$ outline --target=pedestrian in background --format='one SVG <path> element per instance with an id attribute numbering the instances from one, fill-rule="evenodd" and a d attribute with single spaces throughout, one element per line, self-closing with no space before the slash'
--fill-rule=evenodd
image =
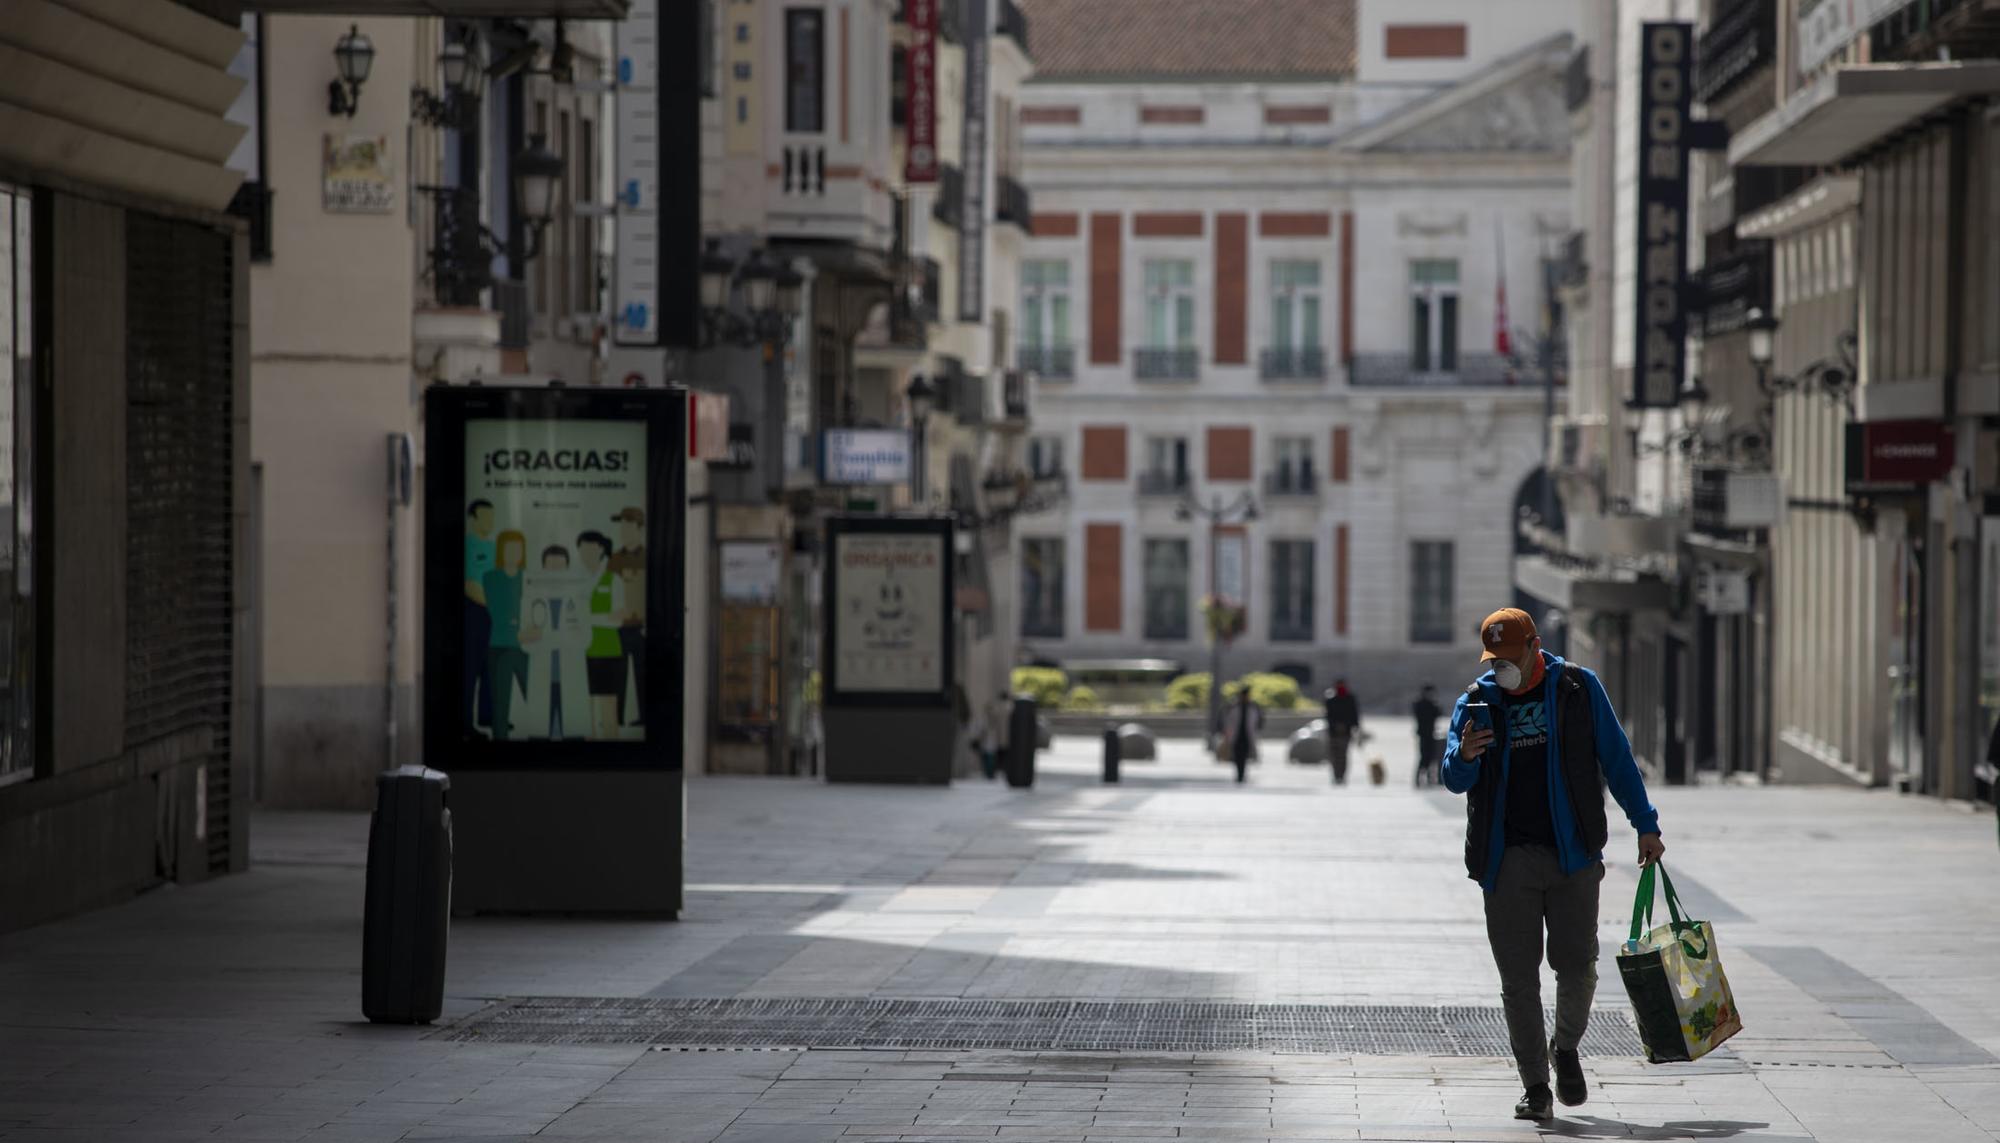
<path id="1" fill-rule="evenodd" d="M 1327 724 L 1329 762 L 1334 784 L 1344 785 L 1346 781 L 1350 750 L 1360 723 L 1357 697 L 1350 689 L 1345 679 L 1341 679 L 1323 695 L 1324 716 Z"/>
<path id="2" fill-rule="evenodd" d="M 1443 712 L 1436 699 L 1436 691 L 1433 686 L 1425 685 L 1412 709 L 1418 743 L 1418 756 L 1415 774 L 1415 784 L 1420 787 L 1437 783 L 1436 767 L 1443 748 L 1436 735 L 1436 725 Z"/>
<path id="3" fill-rule="evenodd" d="M 1237 784 L 1247 780 L 1247 767 L 1251 759 L 1257 756 L 1257 737 L 1263 723 L 1262 709 L 1252 701 L 1249 688 L 1245 686 L 1239 691 L 1236 701 L 1225 717 L 1225 733 L 1226 747 L 1235 767 Z"/>
<path id="4" fill-rule="evenodd" d="M 1460 697 L 1452 715 L 1441 768 L 1445 786 L 1470 799 L 1465 855 L 1468 873 L 1484 890 L 1486 929 L 1499 975 L 1512 1050 L 1525 1091 L 1515 1108 L 1516 1118 L 1542 1120 L 1554 1115 L 1548 1073 L 1553 1054 L 1558 1096 L 1570 1107 L 1585 1102 L 1588 1090 L 1577 1049 L 1585 1032 L 1597 981 L 1599 894 L 1608 829 L 1602 790 L 1607 786 L 1637 833 L 1639 864 L 1657 862 L 1664 853 L 1658 822 L 1626 736 L 1595 673 L 1542 650 L 1531 616 L 1510 607 L 1490 614 L 1480 628 L 1485 673 Z M 1544 944 L 1558 982 L 1554 1039 L 1544 1040 L 1540 973 Z M 1497 726 L 1507 727 L 1494 756 Z"/>

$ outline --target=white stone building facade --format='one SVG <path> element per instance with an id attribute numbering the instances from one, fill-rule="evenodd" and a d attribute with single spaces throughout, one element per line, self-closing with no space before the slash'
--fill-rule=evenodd
<path id="1" fill-rule="evenodd" d="M 1346 39 L 1279 73 L 1210 75 L 1257 65 L 1221 41 L 1184 76 L 1106 76 L 1069 61 L 1117 52 L 1061 38 L 1118 36 L 1115 10 L 1093 23 L 1063 4 L 1036 6 L 1041 76 L 1029 86 L 1022 111 L 1036 225 L 1022 265 L 1021 361 L 1039 374 L 1030 462 L 1067 472 L 1073 493 L 1065 512 L 1023 522 L 1020 613 L 1024 657 L 1056 662 L 1149 656 L 1206 671 L 1209 654 L 1200 601 L 1213 592 L 1247 604 L 1247 631 L 1229 647 L 1224 676 L 1283 667 L 1315 692 L 1346 677 L 1370 704 L 1405 704 L 1422 682 L 1454 690 L 1469 674 L 1479 618 L 1516 600 L 1511 583 L 1517 502 L 1541 463 L 1549 401 L 1534 344 L 1547 333 L 1543 273 L 1568 228 L 1569 126 L 1560 87 L 1576 7 L 1566 4 L 1359 4 L 1334 25 Z M 1215 536 L 1200 508 L 1254 503 L 1254 519 L 1232 512 Z M 1286 20 L 1283 4 L 1245 7 L 1236 18 Z"/>

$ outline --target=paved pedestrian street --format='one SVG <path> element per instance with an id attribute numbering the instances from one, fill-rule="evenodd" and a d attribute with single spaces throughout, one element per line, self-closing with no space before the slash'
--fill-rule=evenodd
<path id="1" fill-rule="evenodd" d="M 816 1143 L 835 1140 L 1532 1140 L 1536 1139 L 1974 1141 L 2000 1133 L 2000 858 L 1992 815 L 1876 791 L 1720 786 L 1655 791 L 1674 877 L 1692 911 L 1712 922 L 1747 1028 L 1726 1049 L 1697 1064 L 1640 1063 L 1611 954 L 1626 929 L 1634 886 L 1630 831 L 1617 824 L 1600 917 L 1602 980 L 1587 1061 L 1593 1097 L 1541 1127 L 1509 1117 L 1519 1089 L 1505 1051 L 1478 890 L 1462 873 L 1463 802 L 1441 791 L 1412 789 L 1407 725 L 1383 719 L 1361 755 L 1383 757 L 1390 781 L 1333 789 L 1324 768 L 1287 765 L 1273 742 L 1245 788 L 1184 742 L 1100 785 L 1094 741 L 1061 739 L 1026 792 L 976 780 L 945 789 L 826 786 L 809 780 L 694 778 L 689 782 L 688 909 L 680 922 L 483 917 L 453 923 L 446 1020 L 431 1028 L 374 1027 L 361 1020 L 359 959 L 365 816 L 267 814 L 256 821 L 254 869 L 0 938 L 0 1139 L 55 1141 L 518 1139 Z"/>

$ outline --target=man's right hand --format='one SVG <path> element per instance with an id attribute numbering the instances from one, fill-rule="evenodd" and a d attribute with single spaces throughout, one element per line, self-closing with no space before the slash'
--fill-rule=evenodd
<path id="1" fill-rule="evenodd" d="M 1460 758 L 1469 761 L 1477 758 L 1494 742 L 1495 734 L 1493 730 L 1481 726 L 1473 725 L 1460 736 L 1458 753 Z"/>

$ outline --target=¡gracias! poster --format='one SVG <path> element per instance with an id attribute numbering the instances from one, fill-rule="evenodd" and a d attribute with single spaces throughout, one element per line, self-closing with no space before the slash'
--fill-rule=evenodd
<path id="1" fill-rule="evenodd" d="M 461 724 L 470 735 L 501 740 L 644 740 L 646 614 L 646 426 L 623 420 L 471 420 L 465 427 L 467 501 L 464 508 L 465 669 L 461 692 Z"/>
<path id="2" fill-rule="evenodd" d="M 937 693 L 943 689 L 942 641 L 945 612 L 942 559 L 947 539 L 936 533 L 844 533 L 836 536 L 836 587 L 840 597 L 835 603 L 836 683 L 842 692 Z"/>

